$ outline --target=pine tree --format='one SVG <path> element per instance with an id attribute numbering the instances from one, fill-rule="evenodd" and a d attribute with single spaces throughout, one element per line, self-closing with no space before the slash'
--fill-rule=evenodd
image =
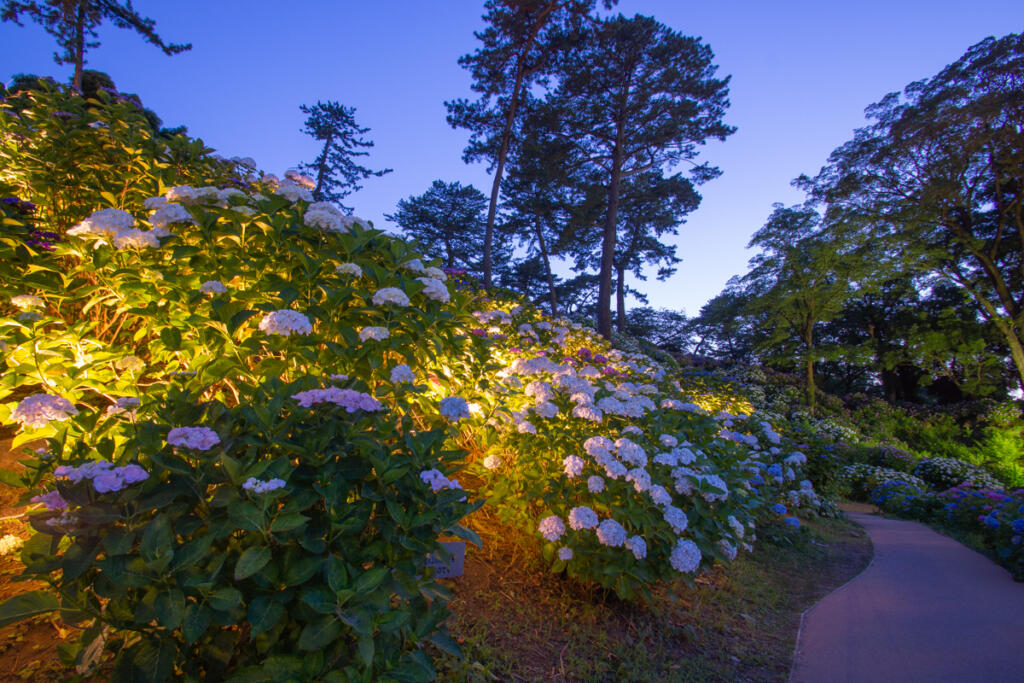
<path id="1" fill-rule="evenodd" d="M 361 189 L 360 181 L 372 176 L 379 177 L 391 172 L 391 169 L 374 171 L 356 163 L 355 157 L 368 156 L 369 152 L 361 151 L 374 146 L 373 142 L 361 137 L 371 129 L 361 127 L 354 121 L 355 108 L 344 106 L 334 101 L 318 102 L 315 106 L 301 105 L 299 110 L 308 115 L 303 132 L 323 144 L 321 151 L 313 162 L 300 165 L 302 169 L 311 173 L 317 182 L 312 194 L 316 200 L 335 202 L 344 210 L 350 212 L 352 208 L 341 205 L 341 199 Z"/>
<path id="2" fill-rule="evenodd" d="M 174 55 L 191 49 L 191 44 L 166 44 L 156 32 L 154 20 L 143 17 L 135 11 L 130 0 L 122 3 L 115 0 L 49 0 L 42 2 L 35 0 L 5 0 L 0 19 L 21 25 L 20 18 L 24 14 L 40 25 L 56 39 L 63 52 L 54 52 L 54 58 L 57 64 L 73 64 L 75 68 L 73 82 L 74 88 L 81 90 L 86 50 L 99 46 L 97 29 L 106 19 L 118 27 L 133 30 L 168 55 Z"/>

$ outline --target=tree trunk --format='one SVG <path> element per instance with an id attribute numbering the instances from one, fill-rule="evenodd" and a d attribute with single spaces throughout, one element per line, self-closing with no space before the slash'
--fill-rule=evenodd
<path id="1" fill-rule="evenodd" d="M 598 332 L 606 339 L 611 339 L 611 285 L 616 237 L 617 217 L 623 160 L 621 149 L 622 127 L 620 122 L 618 129 L 618 140 L 613 152 L 608 194 L 608 206 L 604 228 L 600 273 L 597 318 Z"/>
<path id="2" fill-rule="evenodd" d="M 805 378 L 806 400 L 811 417 L 815 416 L 816 390 L 814 379 L 814 355 L 813 324 L 807 326 L 804 331 L 804 341 L 806 349 L 805 370 Z"/>
<path id="3" fill-rule="evenodd" d="M 321 161 L 318 165 L 317 174 L 317 183 L 314 192 L 314 198 L 318 201 L 323 201 L 323 186 L 327 177 L 327 173 L 328 157 L 334 134 L 332 131 L 328 133 L 322 153 L 320 157 Z"/>
<path id="4" fill-rule="evenodd" d="M 85 46 L 84 27 L 86 19 L 87 7 L 87 0 L 79 0 L 77 10 L 77 14 L 75 24 L 75 69 L 73 79 L 73 86 L 80 94 L 82 89 L 82 82 L 84 67 L 84 52 Z"/>
<path id="5" fill-rule="evenodd" d="M 624 269 L 620 267 L 616 269 L 616 312 L 617 316 L 616 325 L 619 332 L 624 333 L 626 326 L 625 297 L 624 274 Z"/>
<path id="6" fill-rule="evenodd" d="M 558 317 L 558 304 L 554 278 L 550 262 L 550 256 L 547 250 L 546 243 L 542 229 L 539 224 L 535 224 L 535 230 L 545 269 L 545 272 L 549 290 L 549 299 L 552 317 Z"/>

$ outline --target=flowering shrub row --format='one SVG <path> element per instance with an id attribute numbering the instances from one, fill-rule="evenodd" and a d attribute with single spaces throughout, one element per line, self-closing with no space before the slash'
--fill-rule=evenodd
<path id="1" fill-rule="evenodd" d="M 5 231 L 0 241 L 0 341 L 5 367 L 0 385 L 0 423 L 20 428 L 14 446 L 42 438 L 47 444 L 22 474 L 4 473 L 3 482 L 25 488 L 36 533 L 21 551 L 27 574 L 48 580 L 54 591 L 4 605 L 0 621 L 57 608 L 84 627 L 75 663 L 86 669 L 105 648 L 117 653 L 117 678 L 156 680 L 241 676 L 247 679 L 427 679 L 433 674 L 422 643 L 458 651 L 443 629 L 444 591 L 425 564 L 444 533 L 479 540 L 458 522 L 484 498 L 533 537 L 553 568 L 632 596 L 659 580 L 692 575 L 752 543 L 757 524 L 818 503 L 812 485 L 799 474 L 807 458 L 739 395 L 677 377 L 649 357 L 613 350 L 586 328 L 454 287 L 442 270 L 424 264 L 406 244 L 310 197 L 308 177 L 257 175 L 246 160 L 216 161 L 186 139 L 165 145 L 137 127 L 119 125 L 115 106 L 47 91 L 0 111 L 1 185 L 19 193 L 18 202 L 0 203 Z M 37 163 L 54 140 L 76 142 L 92 173 L 67 194 L 53 164 Z M 39 228 L 53 228 L 55 237 L 42 246 Z"/>

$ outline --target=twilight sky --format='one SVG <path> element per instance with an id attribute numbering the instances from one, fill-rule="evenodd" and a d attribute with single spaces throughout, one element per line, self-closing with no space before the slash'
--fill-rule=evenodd
<path id="1" fill-rule="evenodd" d="M 434 179 L 472 183 L 489 195 L 490 182 L 483 165 L 466 166 L 460 156 L 468 135 L 446 125 L 443 100 L 471 95 L 469 75 L 456 64 L 459 56 L 477 49 L 473 31 L 482 28 L 483 0 L 318 0 L 288 6 L 266 0 L 177 0 L 173 3 L 137 0 L 135 9 L 154 20 L 165 42 L 193 42 L 193 51 L 169 58 L 131 32 L 104 26 L 100 34 L 102 45 L 87 54 L 87 67 L 110 73 L 121 91 L 134 92 L 170 126 L 183 125 L 225 156 L 252 156 L 265 171 L 278 173 L 315 155 L 316 143 L 302 134 L 300 104 L 332 99 L 356 108 L 356 118 L 376 144 L 364 165 L 395 170 L 390 175 L 366 180 L 365 188 L 345 201 L 378 227 L 392 228 L 383 218 L 400 199 L 424 192 Z M 1024 30 L 1024 4 L 1017 0 L 990 0 L 982 4 L 939 0 L 859 0 L 855 2 L 723 0 L 699 3 L 676 0 L 620 0 L 617 12 L 650 15 L 681 33 L 702 37 L 714 51 L 720 75 L 729 74 L 731 107 L 725 119 L 739 130 L 724 143 L 709 143 L 700 158 L 720 167 L 724 175 L 700 188 L 704 202 L 679 229 L 678 253 L 683 260 L 676 275 L 665 282 L 635 282 L 655 307 L 682 308 L 691 316 L 720 291 L 731 275 L 744 272 L 751 253 L 744 246 L 770 213 L 772 202 L 797 203 L 803 198 L 788 183 L 800 173 L 815 173 L 830 153 L 863 124 L 863 109 L 889 92 L 938 72 L 983 38 Z M 22 71 L 68 80 L 73 69 L 53 63 L 54 42 L 42 29 L 26 21 L 25 28 L 0 23 L 0 80 Z"/>

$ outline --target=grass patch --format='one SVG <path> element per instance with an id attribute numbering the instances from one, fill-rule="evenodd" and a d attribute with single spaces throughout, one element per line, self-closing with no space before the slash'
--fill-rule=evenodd
<path id="1" fill-rule="evenodd" d="M 467 556 L 465 577 L 449 581 L 454 593 L 449 627 L 466 654 L 464 661 L 445 656 L 438 661 L 441 681 L 528 681 L 547 680 L 586 681 L 785 681 L 789 674 L 801 613 L 825 595 L 860 572 L 872 558 L 871 544 L 861 528 L 845 520 L 819 520 L 805 524 L 798 532 L 763 533 L 754 553 L 742 554 L 729 569 L 721 568 L 698 578 L 693 588 L 680 581 L 659 588 L 648 605 L 625 603 L 611 594 L 547 572 L 518 533 L 486 518 L 475 524 L 485 541 L 483 550 L 472 549 Z"/>

